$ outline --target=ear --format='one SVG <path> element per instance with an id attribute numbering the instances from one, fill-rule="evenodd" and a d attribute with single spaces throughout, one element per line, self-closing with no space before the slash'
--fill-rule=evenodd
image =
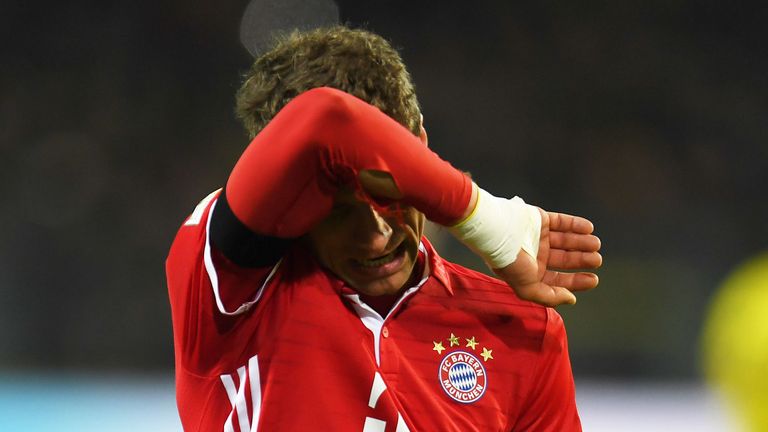
<path id="1" fill-rule="evenodd" d="M 423 144 L 428 147 L 428 136 L 423 124 L 423 114 L 421 114 L 420 117 L 420 135 L 419 137 Z"/>

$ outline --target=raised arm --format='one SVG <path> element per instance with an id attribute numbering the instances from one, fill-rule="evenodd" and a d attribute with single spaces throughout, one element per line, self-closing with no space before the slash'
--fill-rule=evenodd
<path id="1" fill-rule="evenodd" d="M 429 220 L 450 227 L 467 218 L 482 222 L 470 233 L 453 229 L 454 234 L 488 262 L 497 274 L 514 288 L 520 297 L 551 306 L 576 302 L 571 291 L 593 288 L 598 279 L 591 272 L 571 275 L 557 272 L 553 269 L 593 268 L 599 265 L 599 240 L 591 234 L 591 222 L 588 230 L 580 224 L 566 223 L 572 218 L 565 215 L 552 219 L 545 212 L 539 221 L 537 211 L 518 200 L 504 200 L 483 192 L 485 203 L 511 202 L 498 208 L 478 206 L 478 189 L 467 176 L 442 159 L 423 144 L 420 139 L 376 108 L 346 93 L 331 88 L 317 88 L 301 94 L 283 108 L 246 149 L 230 175 L 225 192 L 227 205 L 234 217 L 252 232 L 266 239 L 298 237 L 306 233 L 331 211 L 334 193 L 343 185 L 354 184 L 363 198 L 377 206 L 380 199 L 396 199 L 421 211 Z M 471 237 L 476 234 L 491 242 L 473 242 Z M 577 252 L 581 258 L 573 260 Z"/>
<path id="2" fill-rule="evenodd" d="M 317 88 L 304 93 L 285 106 L 247 148 L 231 173 L 226 188 L 227 199 L 234 215 L 255 233 L 285 238 L 299 237 L 327 215 L 333 205 L 333 195 L 341 185 L 356 184 L 361 192 L 359 175 L 361 171 L 389 173 L 402 197 L 402 202 L 423 212 L 429 219 L 446 226 L 460 219 L 466 213 L 472 194 L 472 181 L 422 144 L 419 138 L 374 107 L 346 93 L 328 88 Z"/>
<path id="3" fill-rule="evenodd" d="M 301 94 L 288 104 L 250 144 L 232 171 L 226 189 L 227 198 L 234 214 L 252 231 L 276 237 L 291 238 L 303 235 L 316 223 L 328 214 L 333 204 L 333 195 L 340 186 L 347 184 L 359 184 L 358 174 L 364 170 L 389 172 L 402 195 L 402 201 L 417 208 L 438 223 L 449 224 L 461 218 L 469 203 L 472 192 L 472 181 L 423 145 L 416 136 L 374 107 L 344 92 L 328 88 L 318 88 Z"/>

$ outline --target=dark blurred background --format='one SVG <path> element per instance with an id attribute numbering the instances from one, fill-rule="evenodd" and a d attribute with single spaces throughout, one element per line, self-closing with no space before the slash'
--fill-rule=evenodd
<path id="1" fill-rule="evenodd" d="M 766 248 L 768 236 L 768 120 L 767 9 L 761 4 L 675 0 L 642 2 L 498 1 L 456 2 L 339 2 L 343 20 L 379 32 L 400 48 L 416 83 L 432 148 L 496 195 L 518 194 L 542 207 L 591 217 L 604 244 L 600 289 L 581 295 L 578 306 L 561 308 L 568 328 L 575 376 L 694 380 L 698 375 L 698 341 L 703 318 L 715 289 L 735 264 Z M 164 277 L 164 261 L 175 231 L 199 200 L 222 184 L 248 139 L 233 115 L 233 95 L 251 58 L 238 39 L 239 19 L 248 2 L 0 2 L 0 143 L 4 165 L 0 175 L 3 204 L 0 220 L 0 370 L 111 370 L 171 372 L 173 365 L 171 324 Z M 480 264 L 454 242 L 441 240 L 443 255 L 476 266 Z"/>

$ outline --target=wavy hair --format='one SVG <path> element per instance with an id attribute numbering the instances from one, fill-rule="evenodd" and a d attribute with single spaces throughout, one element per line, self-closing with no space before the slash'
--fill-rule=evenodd
<path id="1" fill-rule="evenodd" d="M 420 127 L 420 109 L 410 76 L 398 52 L 382 37 L 367 31 L 339 26 L 334 26 L 303 32 L 295 31 L 278 38 L 273 48 L 256 59 L 250 69 L 244 76 L 244 80 L 236 95 L 236 115 L 243 123 L 251 139 L 258 134 L 283 106 L 299 94 L 316 87 L 332 87 L 353 95 L 373 105 L 418 136 Z"/>

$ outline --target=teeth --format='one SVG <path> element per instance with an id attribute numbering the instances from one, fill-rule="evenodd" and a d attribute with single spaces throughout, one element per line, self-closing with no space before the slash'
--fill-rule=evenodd
<path id="1" fill-rule="evenodd" d="M 375 267 L 383 265 L 388 263 L 394 260 L 395 256 L 395 251 L 394 251 L 384 256 L 376 259 L 366 260 L 358 260 L 359 264 L 360 264 L 364 267 Z"/>

